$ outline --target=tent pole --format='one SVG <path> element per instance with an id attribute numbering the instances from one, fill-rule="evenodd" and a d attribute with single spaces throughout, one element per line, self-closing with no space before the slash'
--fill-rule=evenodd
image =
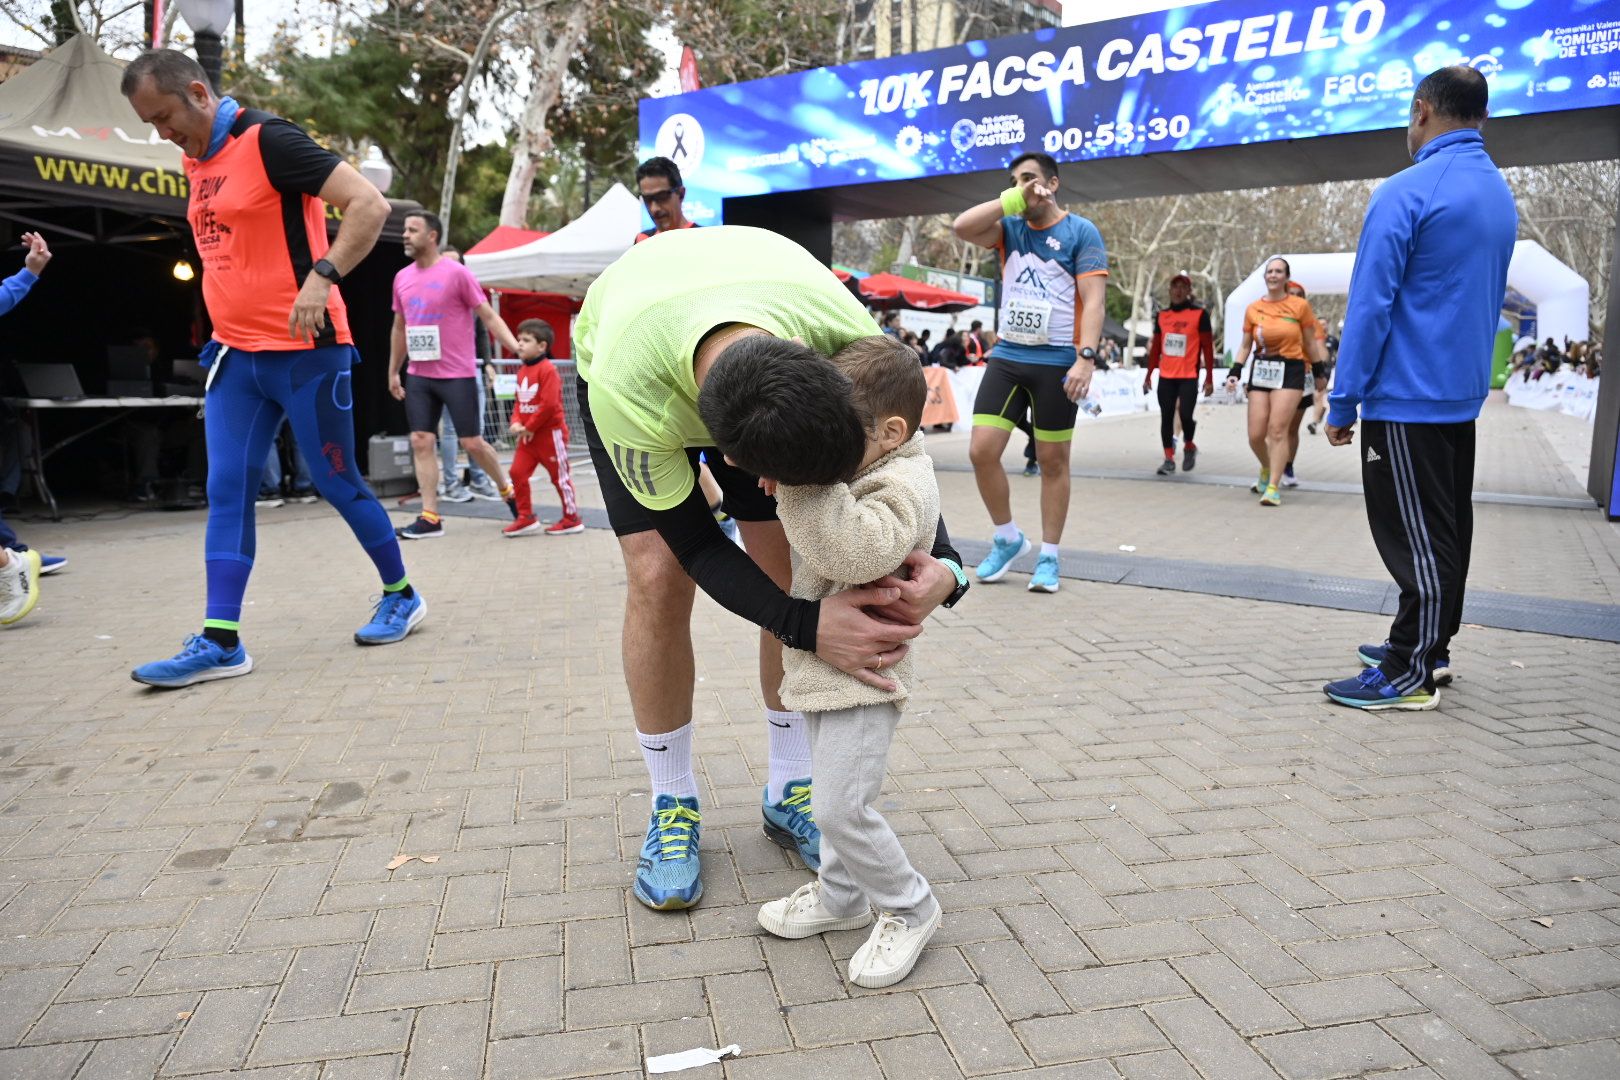
<path id="1" fill-rule="evenodd" d="M 1611 348 L 1605 358 L 1604 371 L 1600 372 L 1599 393 L 1594 421 L 1587 491 L 1605 511 L 1609 521 L 1620 520 L 1620 360 L 1611 359 L 1620 353 Z M 1605 343 L 1614 343 L 1620 330 L 1620 218 L 1617 219 L 1614 242 L 1604 329 Z"/>

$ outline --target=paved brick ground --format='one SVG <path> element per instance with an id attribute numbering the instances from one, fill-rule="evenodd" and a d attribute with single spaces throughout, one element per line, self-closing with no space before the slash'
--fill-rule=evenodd
<path id="1" fill-rule="evenodd" d="M 1620 656 L 1614 645 L 1494 631 L 1467 631 L 1453 650 L 1459 681 L 1437 712 L 1373 718 L 1327 707 L 1316 686 L 1354 669 L 1352 646 L 1384 629 L 1365 615 L 1071 582 L 1055 597 L 1029 596 L 1016 581 L 980 589 L 932 625 L 918 654 L 924 688 L 900 732 L 882 805 L 947 908 L 944 928 L 910 980 L 883 992 L 851 990 L 841 970 L 861 934 L 785 943 L 761 935 L 753 910 L 808 879 L 757 827 L 765 755 L 748 627 L 703 601 L 697 618 L 706 898 L 692 913 L 647 913 L 625 888 L 649 804 L 621 677 L 622 568 L 608 534 L 504 542 L 487 522 L 453 520 L 451 537 L 406 552 L 432 615 L 405 645 L 364 651 L 348 641 L 373 591 L 369 566 L 325 507 L 267 511 L 245 630 L 259 668 L 251 677 L 160 695 L 128 682 L 128 666 L 172 651 L 197 618 L 200 516 L 155 514 L 25 531 L 75 558 L 32 617 L 0 634 L 0 1079 L 229 1077 L 290 1080 L 639 1076 L 644 1055 L 738 1041 L 743 1058 L 682 1076 L 912 1078 L 1015 1075 L 1086 1080 L 1397 1077 L 1401 1080 L 1610 1080 L 1620 1058 Z M 1100 522 L 1135 525 L 1115 542 L 1193 547 L 1250 507 L 1147 514 L 1147 482 L 1078 485 L 1075 546 L 1107 547 Z M 1291 500 L 1268 536 L 1349 560 L 1366 536 L 1352 499 Z M 947 513 L 974 529 L 977 499 L 947 480 Z M 1527 529 L 1555 529 L 1578 512 L 1527 509 Z M 1613 560 L 1614 532 L 1594 525 L 1591 550 Z M 390 870 L 398 853 L 439 857 Z"/>

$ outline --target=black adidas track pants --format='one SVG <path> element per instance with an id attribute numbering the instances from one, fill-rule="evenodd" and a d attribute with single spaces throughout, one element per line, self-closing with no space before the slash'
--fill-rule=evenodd
<path id="1" fill-rule="evenodd" d="M 1450 642 L 1460 628 L 1473 533 L 1472 491 L 1475 463 L 1475 423 L 1434 424 L 1363 420 L 1361 437 L 1362 473 L 1365 500 L 1372 536 L 1385 565 L 1400 590 L 1399 607 L 1389 634 L 1391 648 L 1381 670 L 1401 693 L 1433 688 L 1432 673 L 1438 657 L 1449 657 Z"/>

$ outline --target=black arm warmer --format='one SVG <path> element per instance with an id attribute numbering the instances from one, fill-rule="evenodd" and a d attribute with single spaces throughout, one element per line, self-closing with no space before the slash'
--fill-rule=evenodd
<path id="1" fill-rule="evenodd" d="M 949 560 L 961 567 L 962 563 L 960 555 L 952 545 L 942 515 L 937 525 L 934 545 L 930 553 L 936 560 Z"/>
<path id="2" fill-rule="evenodd" d="M 684 569 L 703 591 L 723 607 L 772 633 L 787 647 L 810 651 L 815 649 L 820 602 L 789 598 L 746 553 L 724 535 L 708 506 L 700 486 L 695 483 L 684 501 L 670 510 L 646 512 Z"/>

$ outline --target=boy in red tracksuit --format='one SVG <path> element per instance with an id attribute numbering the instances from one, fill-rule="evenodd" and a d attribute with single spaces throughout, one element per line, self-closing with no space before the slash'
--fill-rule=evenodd
<path id="1" fill-rule="evenodd" d="M 567 454 L 568 431 L 563 411 L 561 379 L 548 354 L 555 338 L 551 327 L 542 320 L 532 319 L 520 322 L 516 336 L 520 361 L 514 412 L 509 431 L 516 437 L 517 445 L 510 472 L 516 490 L 517 520 L 503 530 L 504 536 L 513 537 L 541 531 L 541 526 L 533 511 L 530 480 L 538 465 L 544 465 L 559 495 L 563 518 L 544 529 L 545 534 L 554 536 L 581 533 L 584 528 L 577 507 Z"/>

